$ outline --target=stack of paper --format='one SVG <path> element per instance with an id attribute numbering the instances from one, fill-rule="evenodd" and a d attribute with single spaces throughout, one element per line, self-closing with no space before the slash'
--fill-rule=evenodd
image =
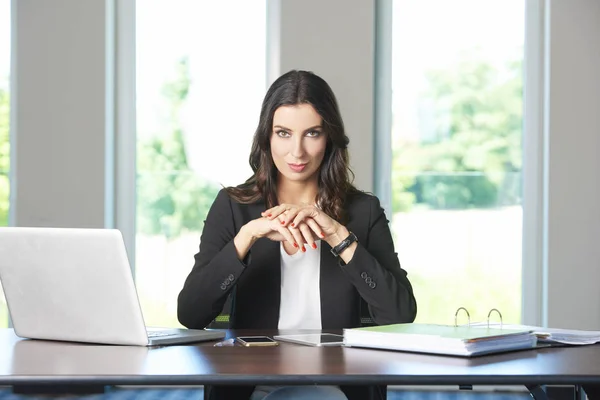
<path id="1" fill-rule="evenodd" d="M 494 323 L 489 325 L 490 327 L 495 328 L 525 330 L 531 330 L 538 338 L 539 342 L 552 343 L 557 343 L 573 345 L 583 345 L 594 344 L 600 342 L 600 331 L 572 330 L 552 328 L 546 328 L 533 326 L 519 325 L 502 325 Z M 473 327 L 484 328 L 488 327 L 487 323 L 479 323 L 470 325 Z"/>
<path id="2" fill-rule="evenodd" d="M 350 329 L 344 329 L 344 342 L 345 346 L 374 348 L 415 352 L 462 356 L 473 356 L 535 347 L 537 343 L 537 336 L 527 329 L 505 329 L 474 327 L 408 323 Z"/>

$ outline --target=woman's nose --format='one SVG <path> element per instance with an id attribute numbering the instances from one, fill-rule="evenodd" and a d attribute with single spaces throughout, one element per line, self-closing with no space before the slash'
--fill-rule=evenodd
<path id="1" fill-rule="evenodd" d="M 304 145 L 302 138 L 298 138 L 293 140 L 291 155 L 296 159 L 300 159 L 304 156 L 305 152 Z"/>

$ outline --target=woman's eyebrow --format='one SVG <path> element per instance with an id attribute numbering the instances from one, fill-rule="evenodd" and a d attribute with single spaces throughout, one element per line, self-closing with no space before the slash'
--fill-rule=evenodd
<path id="1" fill-rule="evenodd" d="M 308 132 L 315 130 L 321 129 L 322 127 L 322 125 L 320 124 L 309 128 L 304 131 L 305 133 Z"/>
<path id="2" fill-rule="evenodd" d="M 312 131 L 317 129 L 321 129 L 322 127 L 323 126 L 319 124 L 311 127 L 305 130 L 304 133 Z M 283 126 L 279 125 L 274 125 L 273 129 L 280 129 L 288 131 L 292 131 L 292 130 Z"/>

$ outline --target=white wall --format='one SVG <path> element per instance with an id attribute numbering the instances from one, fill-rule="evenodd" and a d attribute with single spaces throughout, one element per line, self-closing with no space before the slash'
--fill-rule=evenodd
<path id="1" fill-rule="evenodd" d="M 600 329 L 600 3 L 596 0 L 551 0 L 549 6 L 548 54 L 549 64 L 546 138 L 548 145 L 547 176 L 548 199 L 547 220 L 548 227 L 547 282 L 548 309 L 547 322 L 549 326 Z"/>
<path id="2" fill-rule="evenodd" d="M 104 199 L 111 191 L 106 189 L 105 150 L 111 147 L 106 132 L 112 132 L 108 109 L 105 104 L 105 85 L 111 78 L 105 69 L 106 56 L 106 8 L 109 0 L 54 0 L 47 2 L 36 0 L 14 0 L 15 69 L 12 90 L 15 107 L 13 133 L 14 180 L 13 223 L 17 225 L 66 226 L 105 226 L 110 223 L 111 204 Z M 549 96 L 545 134 L 548 148 L 546 177 L 547 199 L 547 266 L 542 300 L 547 299 L 548 310 L 541 319 L 550 325 L 600 329 L 600 210 L 599 154 L 600 150 L 600 55 L 600 3 L 595 0 L 548 0 L 549 26 L 547 41 L 549 66 L 545 91 Z M 301 0 L 282 0 L 276 7 L 281 16 L 280 36 L 272 52 L 281 54 L 281 59 L 271 65 L 271 75 L 293 68 L 310 69 L 324 77 L 337 94 L 351 141 L 351 156 L 358 186 L 367 190 L 372 189 L 374 60 L 374 0 Z"/>
<path id="3" fill-rule="evenodd" d="M 79 1 L 75 0 L 12 0 L 14 22 L 12 26 L 13 60 L 11 91 L 13 106 L 11 133 L 13 147 L 12 156 L 12 181 L 11 222 L 19 226 L 105 227 L 105 161 L 106 125 L 105 88 L 106 84 L 105 25 L 106 1 L 100 0 Z"/>
<path id="4" fill-rule="evenodd" d="M 356 178 L 355 183 L 361 190 L 373 191 L 373 110 L 375 34 L 375 0 L 304 0 L 300 1 L 276 0 L 276 6 L 270 5 L 271 9 L 277 7 L 281 18 L 278 25 L 279 35 L 275 49 L 271 49 L 271 55 L 274 51 L 280 55 L 279 62 L 275 62 L 270 73 L 270 83 L 275 77 L 292 69 L 303 69 L 312 71 L 327 81 L 336 95 L 350 142 L 349 146 L 351 166 Z"/>

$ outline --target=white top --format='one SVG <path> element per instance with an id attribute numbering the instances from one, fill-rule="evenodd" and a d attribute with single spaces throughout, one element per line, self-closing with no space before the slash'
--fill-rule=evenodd
<path id="1" fill-rule="evenodd" d="M 278 329 L 321 329 L 320 272 L 321 241 L 317 240 L 317 250 L 305 245 L 306 253 L 299 250 L 292 255 L 287 254 L 282 243 L 280 247 L 281 257 L 281 290 L 280 313 L 278 325 Z"/>

